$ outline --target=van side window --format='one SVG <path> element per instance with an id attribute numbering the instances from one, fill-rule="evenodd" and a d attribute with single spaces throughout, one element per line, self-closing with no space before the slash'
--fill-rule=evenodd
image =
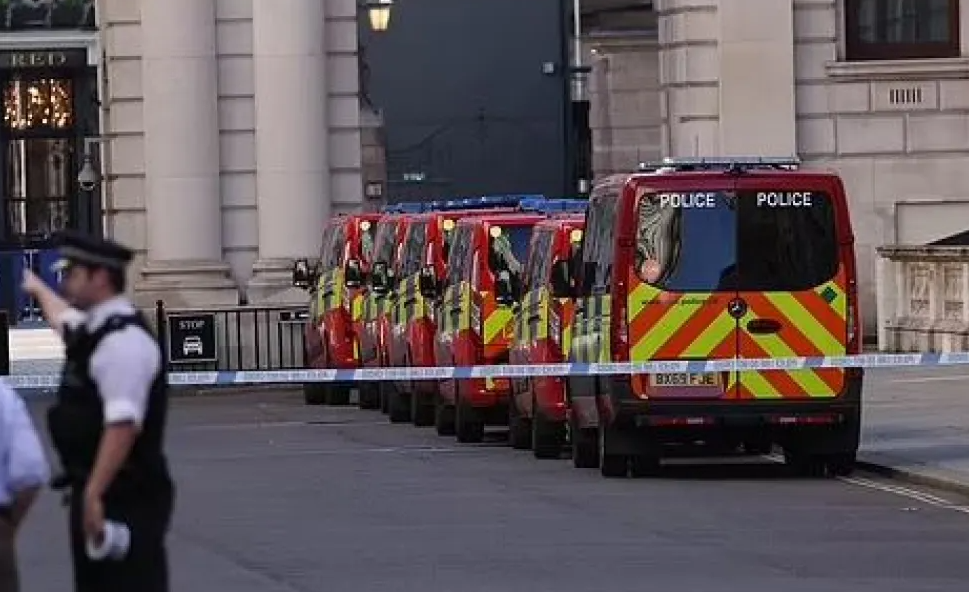
<path id="1" fill-rule="evenodd" d="M 423 247 L 425 242 L 427 222 L 425 221 L 413 225 L 408 234 L 404 248 L 403 259 L 401 267 L 401 277 L 406 277 L 416 273 L 420 270 L 424 260 L 424 251 Z"/>
<path id="2" fill-rule="evenodd" d="M 374 252 L 374 262 L 378 262 L 390 263 L 393 259 L 394 250 L 396 247 L 396 230 L 397 222 L 394 220 L 386 220 L 379 223 L 376 233 L 376 242 Z"/>
<path id="3" fill-rule="evenodd" d="M 345 224 L 342 220 L 335 227 L 332 240 L 330 244 L 330 253 L 327 266 L 331 269 L 341 267 L 343 263 L 343 257 L 346 240 Z"/>
<path id="4" fill-rule="evenodd" d="M 552 244 L 553 232 L 548 229 L 542 228 L 535 233 L 532 241 L 528 258 L 528 270 L 527 270 L 525 291 L 530 291 L 543 285 L 547 282 L 549 270 L 552 258 Z"/>
<path id="5" fill-rule="evenodd" d="M 446 281 L 447 286 L 454 285 L 460 282 L 464 276 L 468 263 L 468 255 L 470 244 L 470 227 L 466 226 L 460 226 L 451 232 L 455 235 L 454 236 L 448 259 L 448 269 Z"/>
<path id="6" fill-rule="evenodd" d="M 619 200 L 616 195 L 606 195 L 594 201 L 590 204 L 587 228 L 582 254 L 582 268 L 580 269 L 582 293 L 588 296 L 594 291 L 608 290 L 611 281 L 614 258 L 614 244 L 616 213 Z"/>
<path id="7" fill-rule="evenodd" d="M 329 263 L 334 226 L 331 224 L 326 226 L 322 234 L 321 243 L 318 260 L 318 271 L 324 271 L 329 269 Z"/>

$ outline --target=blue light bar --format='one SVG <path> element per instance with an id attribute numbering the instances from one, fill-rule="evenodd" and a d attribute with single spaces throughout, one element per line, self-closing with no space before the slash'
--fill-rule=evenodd
<path id="1" fill-rule="evenodd" d="M 523 211 L 542 213 L 548 214 L 557 213 L 584 213 L 588 206 L 588 201 L 576 199 L 557 199 L 533 198 L 532 199 L 522 200 L 518 208 Z"/>
<path id="2" fill-rule="evenodd" d="M 545 196 L 540 194 L 524 194 L 522 195 L 498 195 L 474 197 L 465 197 L 426 202 L 402 202 L 395 204 L 390 204 L 382 208 L 382 212 L 388 214 L 399 214 L 410 213 L 414 214 L 441 211 L 468 210 L 496 208 L 504 207 L 515 208 L 526 202 L 546 201 Z"/>

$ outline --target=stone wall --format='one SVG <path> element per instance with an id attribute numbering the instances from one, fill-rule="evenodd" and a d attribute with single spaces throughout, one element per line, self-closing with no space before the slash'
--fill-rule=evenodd
<path id="1" fill-rule="evenodd" d="M 218 120 L 211 123 L 219 129 L 219 145 L 222 253 L 235 283 L 244 288 L 251 274 L 259 243 L 256 186 L 252 4 L 238 0 L 215 0 L 218 101 Z M 106 190 L 107 232 L 138 250 L 136 266 L 140 267 L 147 258 L 146 226 L 152 223 L 145 214 L 145 159 L 142 60 L 143 26 L 141 19 L 141 2 L 129 0 L 104 0 L 98 8 L 104 49 L 104 94 L 102 102 L 105 120 L 107 185 Z M 329 125 L 328 154 L 330 174 L 329 193 L 318 198 L 330 201 L 332 213 L 358 208 L 364 196 L 361 178 L 361 140 L 358 89 L 357 42 L 357 8 L 354 0 L 326 0 L 326 76 L 328 95 L 320 98 L 320 108 L 327 110 Z M 194 139 L 186 136 L 184 141 L 188 146 Z"/>

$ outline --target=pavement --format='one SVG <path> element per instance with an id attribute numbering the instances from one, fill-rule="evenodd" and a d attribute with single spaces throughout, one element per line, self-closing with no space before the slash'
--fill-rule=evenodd
<path id="1" fill-rule="evenodd" d="M 926 484 L 951 490 L 969 492 L 969 367 L 948 367 L 881 370 L 867 371 L 864 393 L 863 438 L 860 458 L 868 469 L 920 484 Z"/>
<path id="2" fill-rule="evenodd" d="M 526 452 L 513 452 L 497 434 L 481 445 L 462 446 L 429 430 L 390 424 L 378 413 L 351 408 L 304 407 L 299 392 L 264 391 L 234 396 L 179 397 L 172 401 L 168 446 L 179 489 L 174 527 L 169 537 L 174 590 L 250 592 L 454 592 L 591 592 L 635 592 L 672 585 L 686 591 L 920 592 L 964 590 L 969 574 L 964 545 L 969 532 L 969 498 L 924 487 L 906 488 L 878 477 L 859 476 L 845 479 L 795 479 L 780 465 L 761 458 L 700 463 L 680 461 L 653 479 L 605 480 L 594 470 L 574 470 L 568 460 L 538 462 Z M 63 509 L 54 495 L 46 492 L 26 523 L 19 544 L 25 591 L 56 592 L 70 589 Z M 889 443 L 901 435 L 900 422 L 882 421 L 879 429 Z M 889 402 L 872 405 L 874 418 L 892 410 Z M 38 419 L 47 402 L 31 400 Z"/>

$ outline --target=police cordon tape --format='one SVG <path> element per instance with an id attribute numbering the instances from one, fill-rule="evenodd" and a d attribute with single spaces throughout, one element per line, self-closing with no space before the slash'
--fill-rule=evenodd
<path id="1" fill-rule="evenodd" d="M 864 354 L 847 356 L 738 359 L 594 363 L 569 363 L 522 365 L 491 365 L 456 367 L 407 367 L 354 369 L 338 370 L 334 369 L 173 372 L 168 375 L 170 385 L 183 386 L 210 386 L 331 382 L 344 383 L 377 381 L 547 377 L 677 373 L 708 373 L 753 370 L 798 370 L 820 368 L 846 368 L 929 367 L 969 365 L 969 352 L 950 353 L 890 354 Z M 2 378 L 13 388 L 52 388 L 58 385 L 60 377 L 54 374 L 35 374 L 31 375 L 13 375 Z"/>

